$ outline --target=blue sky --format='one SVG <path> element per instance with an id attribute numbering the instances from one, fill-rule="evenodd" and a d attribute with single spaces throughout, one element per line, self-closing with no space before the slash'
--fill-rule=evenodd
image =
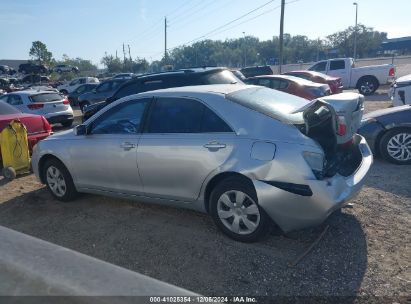
<path id="1" fill-rule="evenodd" d="M 274 0 L 263 7 L 270 0 L 110 0 L 0 0 L 0 59 L 27 59 L 32 41 L 42 40 L 57 59 L 64 54 L 74 57 L 81 57 L 98 63 L 105 52 L 122 55 L 122 44 L 130 45 L 132 57 L 144 57 L 152 60 L 161 58 L 164 47 L 164 16 L 168 16 L 168 48 L 172 48 L 202 36 L 260 6 L 263 8 L 239 20 L 210 34 L 207 38 L 216 39 L 236 38 L 243 36 L 243 32 L 266 40 L 279 33 L 280 0 Z M 352 0 L 286 0 L 285 21 L 285 32 L 293 35 L 300 34 L 313 38 L 323 37 L 354 24 L 355 18 L 355 8 Z M 411 36 L 410 0 L 356 0 L 359 4 L 359 22 L 378 30 L 388 32 L 389 38 Z"/>

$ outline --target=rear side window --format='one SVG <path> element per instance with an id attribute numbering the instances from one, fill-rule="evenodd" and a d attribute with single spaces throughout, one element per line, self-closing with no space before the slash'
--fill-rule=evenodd
<path id="1" fill-rule="evenodd" d="M 22 98 L 18 95 L 11 94 L 8 98 L 7 103 L 13 106 L 19 105 L 23 104 Z"/>
<path id="2" fill-rule="evenodd" d="M 155 103 L 155 105 L 151 113 L 147 129 L 147 133 L 200 133 L 223 132 L 232 132 L 229 126 L 219 117 L 212 111 L 198 101 L 184 98 L 160 98 Z"/>
<path id="3" fill-rule="evenodd" d="M 345 69 L 345 61 L 343 60 L 332 60 L 334 61 L 330 61 L 330 70 L 336 70 Z"/>
<path id="4" fill-rule="evenodd" d="M 162 80 L 148 80 L 143 83 L 144 91 L 149 91 L 156 90 L 164 88 L 164 84 Z"/>
<path id="5" fill-rule="evenodd" d="M 210 73 L 205 75 L 200 78 L 200 84 L 206 85 L 211 84 L 230 84 L 239 82 L 239 80 L 231 71 L 225 70 L 226 71 L 221 71 L 217 73 Z"/>
<path id="6" fill-rule="evenodd" d="M 63 99 L 63 98 L 60 94 L 56 93 L 44 93 L 42 94 L 33 95 L 29 98 L 33 101 L 31 102 L 36 102 L 43 103 L 48 102 L 59 101 Z"/>

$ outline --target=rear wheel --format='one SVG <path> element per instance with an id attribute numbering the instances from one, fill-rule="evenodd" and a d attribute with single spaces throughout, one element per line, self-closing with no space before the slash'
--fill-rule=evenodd
<path id="1" fill-rule="evenodd" d="M 360 80 L 357 86 L 358 88 L 359 93 L 360 93 L 366 96 L 371 95 L 378 89 L 379 85 L 377 80 L 373 77 L 365 77 L 361 79 Z"/>
<path id="2" fill-rule="evenodd" d="M 380 151 L 382 156 L 388 161 L 395 164 L 406 165 L 411 164 L 411 129 L 407 128 L 398 128 L 390 131 L 383 135 L 380 142 Z"/>
<path id="3" fill-rule="evenodd" d="M 68 95 L 68 91 L 63 89 L 64 90 L 59 91 L 63 94 L 66 95 Z"/>
<path id="4" fill-rule="evenodd" d="M 51 159 L 45 162 L 43 169 L 43 174 L 47 187 L 53 196 L 58 200 L 67 202 L 73 200 L 78 194 L 74 185 L 71 175 L 67 169 L 59 160 L 55 159 Z"/>
<path id="5" fill-rule="evenodd" d="M 83 101 L 85 102 L 81 102 L 80 105 L 79 103 L 80 109 L 82 112 L 83 114 L 84 112 L 84 108 L 89 105 L 90 105 L 90 102 L 86 101 Z"/>
<path id="6" fill-rule="evenodd" d="M 252 242 L 256 241 L 267 234 L 269 226 L 269 219 L 264 210 L 259 207 L 256 192 L 251 184 L 240 178 L 228 178 L 215 187 L 210 196 L 210 209 L 211 215 L 216 225 L 227 235 L 231 238 L 243 242 Z"/>

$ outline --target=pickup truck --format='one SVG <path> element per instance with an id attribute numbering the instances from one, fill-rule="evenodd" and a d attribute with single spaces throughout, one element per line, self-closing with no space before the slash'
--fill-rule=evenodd
<path id="1" fill-rule="evenodd" d="M 371 95 L 377 90 L 380 85 L 389 84 L 393 82 L 395 78 L 395 67 L 390 64 L 378 65 L 359 67 L 355 67 L 355 61 L 351 58 L 337 58 L 339 59 L 334 59 L 319 61 L 312 66 L 307 70 L 314 71 L 341 78 L 344 88 L 356 88 L 362 95 Z"/>

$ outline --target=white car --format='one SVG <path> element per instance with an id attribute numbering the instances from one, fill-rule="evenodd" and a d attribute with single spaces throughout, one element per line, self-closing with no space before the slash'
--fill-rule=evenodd
<path id="1" fill-rule="evenodd" d="M 73 92 L 75 90 L 81 85 L 89 83 L 99 83 L 99 80 L 95 77 L 82 77 L 72 80 L 70 83 L 61 85 L 57 87 L 58 91 L 66 95 Z"/>
<path id="2" fill-rule="evenodd" d="M 377 90 L 380 85 L 391 84 L 395 78 L 395 67 L 390 64 L 379 65 L 359 67 L 355 67 L 355 61 L 351 58 L 340 58 L 328 60 L 320 61 L 312 66 L 307 70 L 319 72 L 336 77 L 340 77 L 344 88 L 356 88 L 362 95 L 371 95 Z"/>
<path id="3" fill-rule="evenodd" d="M 393 84 L 389 93 L 389 97 L 391 98 L 393 106 L 400 106 L 408 104 L 411 104 L 411 74 L 404 76 L 397 79 Z"/>
<path id="4" fill-rule="evenodd" d="M 19 91 L 13 92 L 0 96 L 0 100 L 13 106 L 21 111 L 21 112 L 26 113 L 40 115 L 44 116 L 50 124 L 59 123 L 65 127 L 69 127 L 73 124 L 74 116 L 73 111 L 67 98 L 63 97 L 60 93 L 51 91 L 37 90 L 26 90 L 24 91 Z"/>
<path id="5" fill-rule="evenodd" d="M 64 64 L 58 64 L 60 65 L 56 65 L 53 69 L 53 71 L 58 73 L 69 72 L 78 72 L 78 67 Z"/>

